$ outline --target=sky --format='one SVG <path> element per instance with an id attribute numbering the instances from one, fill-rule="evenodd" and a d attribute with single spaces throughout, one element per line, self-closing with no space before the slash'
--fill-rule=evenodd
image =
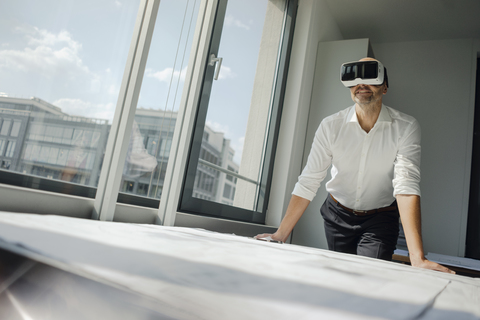
<path id="1" fill-rule="evenodd" d="M 108 120 L 112 122 L 140 0 L 1 0 L 0 5 L 0 93 L 11 97 L 28 98 L 34 96 L 60 107 L 67 114 Z M 215 82 L 210 101 L 207 123 L 212 129 L 223 132 L 235 150 L 235 159 L 238 164 L 241 156 L 261 36 L 267 0 L 230 0 L 227 9 L 219 54 L 224 58 L 219 80 Z M 175 110 L 179 107 L 200 0 L 161 0 L 150 51 L 138 103 L 138 108 Z"/>

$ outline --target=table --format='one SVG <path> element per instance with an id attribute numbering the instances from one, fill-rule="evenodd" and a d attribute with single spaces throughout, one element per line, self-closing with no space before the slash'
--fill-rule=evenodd
<path id="1" fill-rule="evenodd" d="M 222 234 L 199 229 L 98 221 L 58 216 L 0 212 L 0 244 L 6 269 L 0 283 L 0 319 L 8 319 L 23 313 L 33 319 L 319 319 L 480 319 L 480 283 L 479 279 L 424 270 L 401 264 L 295 245 L 270 243 L 230 234 Z"/>

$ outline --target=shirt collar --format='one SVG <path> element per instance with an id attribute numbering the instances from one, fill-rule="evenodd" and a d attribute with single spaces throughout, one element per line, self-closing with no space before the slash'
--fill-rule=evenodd
<path id="1" fill-rule="evenodd" d="M 389 112 L 387 108 L 383 103 L 382 106 L 377 122 L 392 122 L 392 119 Z M 350 109 L 346 119 L 347 121 L 345 122 L 357 122 L 358 124 L 358 119 L 355 110 L 355 105 L 353 105 Z"/>

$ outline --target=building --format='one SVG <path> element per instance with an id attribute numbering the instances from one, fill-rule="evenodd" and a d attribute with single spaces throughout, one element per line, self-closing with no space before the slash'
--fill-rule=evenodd
<path id="1" fill-rule="evenodd" d="M 135 124 L 141 137 L 142 148 L 151 156 L 156 157 L 157 163 L 153 175 L 147 171 L 140 174 L 128 174 L 128 158 L 123 180 L 121 191 L 132 194 L 160 199 L 173 137 L 177 114 L 173 112 L 138 108 L 135 115 Z M 230 141 L 224 137 L 224 133 L 216 132 L 206 125 L 199 158 L 204 161 L 199 164 L 194 187 L 194 197 L 226 204 L 232 204 L 234 199 L 236 179 L 230 175 L 226 174 L 226 170 L 238 173 L 238 166 L 233 159 L 235 152 L 230 146 Z"/>
<path id="2" fill-rule="evenodd" d="M 66 181 L 80 185 L 93 187 L 97 186 L 109 132 L 111 127 L 107 120 L 66 115 L 60 108 L 38 98 L 27 99 L 4 97 L 0 97 L 0 157 L 1 169 L 54 180 Z M 177 112 L 165 112 L 139 108 L 136 113 L 130 148 L 127 157 L 120 192 L 156 199 L 160 199 L 176 121 Z M 207 164 L 200 164 L 195 187 L 195 197 L 232 205 L 234 199 L 236 178 L 218 170 L 238 171 L 238 165 L 233 161 L 234 153 L 223 133 L 216 132 L 207 127 L 202 146 L 201 157 Z M 209 167 L 208 163 L 220 168 Z"/>
<path id="3" fill-rule="evenodd" d="M 229 205 L 233 205 L 234 196 L 235 196 L 237 178 L 226 173 L 228 172 L 238 173 L 239 166 L 233 161 L 234 151 L 230 146 L 230 140 L 224 138 L 224 134 L 213 130 L 206 126 L 203 136 L 202 147 L 200 154 L 200 160 L 204 160 L 198 164 L 197 173 L 194 185 L 195 187 L 193 196 L 197 198 L 208 200 Z"/>
<path id="4" fill-rule="evenodd" d="M 0 138 L 0 154 L 1 168 L 12 171 L 57 180 L 61 180 L 88 186 L 97 186 L 109 129 L 109 125 L 106 120 L 94 119 L 67 115 L 59 108 L 47 102 L 35 97 L 30 99 L 0 97 L 0 117 L 1 121 Z"/>

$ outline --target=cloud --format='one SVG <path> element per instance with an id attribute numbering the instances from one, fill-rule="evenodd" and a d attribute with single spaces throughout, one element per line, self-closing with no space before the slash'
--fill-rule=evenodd
<path id="1" fill-rule="evenodd" d="M 117 7 L 122 7 L 123 5 L 120 1 L 116 0 L 114 2 Z"/>
<path id="2" fill-rule="evenodd" d="M 113 119 L 115 108 L 115 103 L 100 104 L 84 101 L 80 99 L 72 99 L 65 98 L 54 101 L 53 104 L 61 108 L 63 112 L 73 116 L 79 116 L 91 118 L 107 120 L 111 123 Z"/>
<path id="3" fill-rule="evenodd" d="M 168 84 L 170 81 L 177 82 L 179 78 L 182 83 L 185 79 L 186 72 L 188 67 L 184 67 L 181 71 L 174 71 L 173 68 L 165 68 L 164 70 L 155 72 L 155 71 L 151 69 L 147 69 L 145 72 L 147 77 L 151 77 Z M 172 72 L 173 74 L 173 80 L 172 77 Z"/>
<path id="4" fill-rule="evenodd" d="M 25 72 L 32 74 L 40 74 L 48 78 L 61 77 L 66 77 L 71 80 L 78 79 L 79 76 L 84 77 L 83 80 L 89 81 L 96 77 L 83 62 L 79 55 L 82 45 L 73 39 L 70 33 L 66 31 L 62 31 L 56 34 L 34 27 L 28 28 L 16 28 L 17 33 L 22 34 L 27 41 L 26 47 L 22 50 L 0 50 L 0 70 L 7 70 Z"/>
<path id="5" fill-rule="evenodd" d="M 250 30 L 250 26 L 237 19 L 230 14 L 226 16 L 224 24 L 229 27 L 232 26 L 245 29 L 246 30 Z"/>
<path id="6" fill-rule="evenodd" d="M 225 138 L 228 139 L 229 136 L 231 136 L 231 132 L 229 126 L 227 125 L 221 124 L 217 122 L 213 122 L 209 120 L 207 120 L 206 123 L 207 126 L 211 129 L 216 132 L 223 133 Z"/>
<path id="7" fill-rule="evenodd" d="M 82 48 L 82 45 L 78 42 L 72 39 L 71 35 L 68 31 L 62 30 L 58 34 L 54 34 L 45 30 L 35 27 L 29 31 L 29 30 L 18 28 L 16 29 L 21 32 L 23 29 L 27 34 L 28 44 L 31 46 L 49 47 L 53 47 L 58 45 L 62 46 L 62 50 L 66 50 L 70 51 L 75 54 Z"/>
<path id="8" fill-rule="evenodd" d="M 52 95 L 58 97 L 81 97 L 88 94 L 87 100 L 103 99 L 106 92 L 113 94 L 119 90 L 108 88 L 110 82 L 108 82 L 109 69 L 100 73 L 93 72 L 86 66 L 81 57 L 82 44 L 74 39 L 68 31 L 62 31 L 54 33 L 35 27 L 16 27 L 17 37 L 23 41 L 23 45 L 19 48 L 4 50 L 0 50 L 0 73 L 7 75 L 13 74 L 28 81 L 33 78 L 39 84 L 44 83 L 54 89 Z M 98 114 L 103 116 L 102 112 Z M 91 115 L 81 114 L 87 116 Z"/>
<path id="9" fill-rule="evenodd" d="M 155 71 L 149 68 L 145 70 L 145 74 L 147 77 L 154 78 L 161 82 L 168 84 L 171 82 L 176 83 L 180 76 L 180 81 L 184 83 L 187 70 L 187 67 L 185 67 L 180 71 L 173 71 L 173 68 L 168 67 L 160 71 Z M 222 65 L 219 75 L 219 79 L 227 79 L 234 78 L 238 75 L 232 71 L 230 67 Z M 172 76 L 172 71 L 173 73 L 173 79 Z"/>
<path id="10" fill-rule="evenodd" d="M 119 89 L 114 85 L 110 85 L 108 88 L 108 94 L 113 95 L 118 95 L 119 91 Z"/>
<path id="11" fill-rule="evenodd" d="M 234 78 L 238 75 L 232 71 L 231 68 L 224 65 L 222 65 L 221 68 L 219 75 L 219 79 L 227 79 Z"/>

